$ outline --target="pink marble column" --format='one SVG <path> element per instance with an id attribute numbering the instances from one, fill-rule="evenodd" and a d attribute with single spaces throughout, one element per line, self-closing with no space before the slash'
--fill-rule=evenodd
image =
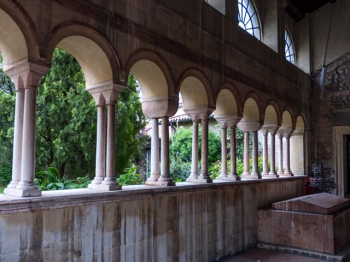
<path id="1" fill-rule="evenodd" d="M 261 179 L 261 176 L 258 170 L 258 136 L 257 131 L 253 131 L 253 150 L 252 167 L 253 165 L 252 171 L 250 175 L 250 178 L 253 179 Z"/>
<path id="2" fill-rule="evenodd" d="M 240 178 L 237 174 L 236 169 L 236 127 L 234 126 L 230 126 L 230 153 L 231 157 L 230 159 L 231 171 L 227 178 L 230 180 L 240 180 Z"/>
<path id="3" fill-rule="evenodd" d="M 161 135 L 162 133 L 161 140 L 161 175 L 157 182 L 157 185 L 162 186 L 175 186 L 175 184 L 171 178 L 170 175 L 170 169 L 169 148 L 169 118 L 164 116 L 161 120 L 162 124 Z"/>
<path id="4" fill-rule="evenodd" d="M 93 189 L 99 189 L 99 185 L 103 182 L 105 175 L 105 161 L 106 163 L 105 150 L 106 150 L 105 145 L 106 140 L 105 139 L 106 132 L 105 119 L 105 104 L 100 103 L 102 104 L 97 104 L 97 132 L 96 153 L 96 158 L 95 177 L 88 187 L 88 188 Z"/>
<path id="5" fill-rule="evenodd" d="M 24 95 L 25 89 L 16 89 L 16 99 L 15 112 L 14 135 L 13 150 L 12 173 L 12 180 L 4 191 L 5 194 L 9 194 L 11 190 L 16 188 L 21 179 L 21 172 L 22 146 L 23 128 L 23 124 L 24 102 Z"/>
<path id="6" fill-rule="evenodd" d="M 221 141 L 221 173 L 217 179 L 220 180 L 226 180 L 228 176 L 227 173 L 227 128 L 228 127 L 225 126 L 221 127 L 222 134 Z"/>
<path id="7" fill-rule="evenodd" d="M 268 166 L 268 132 L 269 131 L 265 130 L 263 132 L 263 169 L 261 175 L 263 176 L 267 176 L 269 175 Z"/>
<path id="8" fill-rule="evenodd" d="M 270 169 L 269 176 L 272 177 L 278 177 L 278 176 L 275 170 L 275 137 L 276 137 L 275 133 L 270 133 L 271 143 L 271 158 Z"/>
<path id="9" fill-rule="evenodd" d="M 26 86 L 25 89 L 24 107 L 23 130 L 24 130 L 22 138 L 22 152 L 21 175 L 21 180 L 17 185 L 16 189 L 21 192 L 19 196 L 28 197 L 41 196 L 41 192 L 37 186 L 34 182 L 35 170 L 35 144 L 36 136 L 35 132 L 36 128 L 36 97 L 37 91 L 36 87 L 32 86 Z"/>
<path id="10" fill-rule="evenodd" d="M 250 132 L 246 131 L 244 133 L 244 153 L 243 157 L 244 167 L 244 172 L 243 172 L 241 177 L 244 178 L 249 178 L 250 176 L 250 161 L 249 144 L 249 133 Z"/>
<path id="11" fill-rule="evenodd" d="M 284 176 L 293 176 L 293 175 L 290 169 L 290 135 L 285 137 L 286 141 L 286 170 L 284 172 Z"/>
<path id="12" fill-rule="evenodd" d="M 282 176 L 284 175 L 283 166 L 283 136 L 282 134 L 278 134 L 277 136 L 279 140 L 279 169 L 277 174 L 280 176 L 282 175 Z"/>
<path id="13" fill-rule="evenodd" d="M 198 127 L 199 121 L 197 120 L 193 120 L 193 124 L 192 143 L 192 151 L 191 172 L 190 176 L 186 179 L 186 182 L 194 182 L 197 180 L 198 176 Z"/>
<path id="14" fill-rule="evenodd" d="M 199 177 L 197 178 L 197 182 L 212 183 L 212 179 L 209 177 L 208 172 L 208 118 L 204 118 L 203 120 L 202 118 L 202 140 L 201 159 L 201 173 Z"/>
<path id="15" fill-rule="evenodd" d="M 160 175 L 159 164 L 159 135 L 158 118 L 153 118 L 152 121 L 152 127 L 151 148 L 151 174 L 147 181 L 146 182 L 147 185 L 155 185 L 155 184 L 158 180 Z"/>
<path id="16" fill-rule="evenodd" d="M 100 189 L 109 191 L 118 190 L 122 189 L 122 188 L 118 183 L 116 180 L 115 167 L 115 128 L 116 130 L 115 123 L 115 107 L 116 102 L 113 102 L 108 104 L 107 123 L 107 129 L 106 162 L 106 176 L 101 184 Z"/>

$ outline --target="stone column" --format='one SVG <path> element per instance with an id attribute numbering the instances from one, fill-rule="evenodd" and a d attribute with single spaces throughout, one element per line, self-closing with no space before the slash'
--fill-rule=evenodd
<path id="1" fill-rule="evenodd" d="M 190 176 L 186 179 L 186 182 L 194 182 L 197 180 L 198 176 L 198 125 L 199 121 L 197 120 L 193 120 L 193 124 L 192 143 L 192 147 L 191 172 Z"/>
<path id="2" fill-rule="evenodd" d="M 270 169 L 269 176 L 272 177 L 278 177 L 278 176 L 275 170 L 275 135 L 276 137 L 275 132 L 271 132 L 270 134 L 271 142 L 271 158 Z"/>
<path id="3" fill-rule="evenodd" d="M 262 174 L 260 174 L 264 177 L 269 175 L 268 166 L 268 131 L 266 130 L 262 130 L 263 138 L 263 167 Z"/>
<path id="4" fill-rule="evenodd" d="M 19 87 L 16 91 L 16 99 L 15 112 L 14 135 L 13 150 L 12 173 L 12 180 L 5 190 L 4 189 L 4 194 L 11 194 L 11 190 L 16 188 L 21 179 L 21 171 L 22 147 L 23 125 L 24 102 L 24 89 Z"/>
<path id="5" fill-rule="evenodd" d="M 104 101 L 98 104 L 97 105 L 97 132 L 96 153 L 96 158 L 95 177 L 88 187 L 88 188 L 93 189 L 99 189 L 100 184 L 103 182 L 105 175 L 105 160 L 106 162 L 105 153 L 105 137 L 106 133 L 105 118 L 105 105 Z"/>
<path id="6" fill-rule="evenodd" d="M 24 132 L 22 138 L 22 151 L 21 176 L 21 180 L 17 185 L 16 189 L 21 192 L 20 196 L 24 197 L 28 197 L 41 196 L 41 192 L 37 186 L 34 182 L 35 170 L 35 148 L 36 136 L 35 132 L 36 128 L 36 98 L 37 90 L 36 86 L 29 86 L 25 87 L 24 111 L 23 128 Z"/>
<path id="7" fill-rule="evenodd" d="M 152 127 L 151 148 L 151 174 L 147 181 L 146 180 L 146 185 L 155 185 L 158 180 L 160 175 L 159 174 L 159 135 L 158 122 L 158 118 L 153 118 L 152 121 Z"/>
<path id="8" fill-rule="evenodd" d="M 231 160 L 230 158 L 231 171 L 229 175 L 228 174 L 228 179 L 231 180 L 235 181 L 236 180 L 240 180 L 240 178 L 237 174 L 236 169 L 236 127 L 234 126 L 230 126 L 230 150 Z"/>
<path id="9" fill-rule="evenodd" d="M 220 180 L 226 180 L 228 176 L 227 173 L 227 126 L 222 126 L 221 129 L 222 133 L 221 142 L 221 173 L 217 179 Z"/>
<path id="10" fill-rule="evenodd" d="M 261 176 L 259 172 L 258 171 L 258 136 L 257 131 L 253 131 L 253 156 L 252 163 L 253 169 L 250 175 L 250 178 L 253 179 L 261 179 Z"/>
<path id="11" fill-rule="evenodd" d="M 156 184 L 160 186 L 175 186 L 175 184 L 173 181 L 170 176 L 170 170 L 169 149 L 169 118 L 164 116 L 161 120 L 162 124 L 162 126 L 161 133 L 162 131 L 161 140 L 161 175 Z"/>
<path id="12" fill-rule="evenodd" d="M 284 175 L 283 166 L 283 136 L 282 134 L 278 134 L 277 136 L 279 140 L 279 167 L 278 174 L 279 176 Z"/>
<path id="13" fill-rule="evenodd" d="M 286 141 L 286 170 L 284 172 L 284 176 L 293 176 L 293 175 L 290 169 L 290 135 L 289 135 L 285 137 Z"/>
<path id="14" fill-rule="evenodd" d="M 197 182 L 212 183 L 212 179 L 209 177 L 208 172 L 208 117 L 204 117 L 206 118 L 202 119 L 202 140 L 201 159 L 201 173 L 199 177 L 197 178 Z"/>
<path id="15" fill-rule="evenodd" d="M 115 131 L 116 127 L 115 120 L 115 110 L 116 102 L 110 102 L 106 105 L 108 105 L 107 124 L 107 129 L 106 162 L 106 176 L 100 186 L 101 191 L 102 190 L 110 191 L 119 190 L 123 188 L 118 184 L 116 180 L 115 167 Z"/>
<path id="16" fill-rule="evenodd" d="M 244 171 L 241 176 L 241 178 L 250 178 L 250 162 L 249 164 L 250 159 L 249 146 L 249 133 L 250 132 L 246 131 L 244 133 L 244 154 L 243 158 L 244 166 Z"/>

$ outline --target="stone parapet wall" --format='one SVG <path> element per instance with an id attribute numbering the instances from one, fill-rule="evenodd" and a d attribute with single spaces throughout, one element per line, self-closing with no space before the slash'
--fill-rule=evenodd
<path id="1" fill-rule="evenodd" d="M 276 202 L 304 195 L 304 176 L 256 181 L 243 181 L 196 185 L 188 183 L 178 183 L 177 187 L 161 188 L 138 186 L 124 187 L 122 191 L 102 193 L 92 190 L 85 189 L 50 192 L 44 192 L 42 197 L 24 199 L 0 195 L 0 261 L 215 261 L 255 245 L 258 238 L 258 209 Z"/>

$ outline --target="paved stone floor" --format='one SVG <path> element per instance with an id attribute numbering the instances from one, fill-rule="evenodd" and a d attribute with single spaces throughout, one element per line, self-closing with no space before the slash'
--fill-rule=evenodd
<path id="1" fill-rule="evenodd" d="M 256 261 L 265 262 L 313 262 L 326 261 L 324 260 L 308 257 L 292 254 L 275 251 L 257 248 L 255 248 L 246 251 L 233 257 L 223 260 L 223 262 L 258 262 Z M 350 262 L 350 259 L 349 259 L 344 262 Z"/>

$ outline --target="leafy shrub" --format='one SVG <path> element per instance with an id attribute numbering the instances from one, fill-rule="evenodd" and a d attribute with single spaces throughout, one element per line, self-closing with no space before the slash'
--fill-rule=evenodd
<path id="1" fill-rule="evenodd" d="M 6 187 L 11 181 L 12 177 L 12 166 L 9 164 L 0 164 L 0 186 Z"/>
<path id="2" fill-rule="evenodd" d="M 123 186 L 126 185 L 137 185 L 144 184 L 144 181 L 142 177 L 137 173 L 138 167 L 136 166 L 132 166 L 132 167 L 124 169 L 123 174 L 121 174 L 119 178 L 117 178 L 118 183 Z"/>
<path id="3" fill-rule="evenodd" d="M 179 159 L 178 160 L 172 159 L 171 163 L 170 164 L 170 170 L 171 178 L 176 182 L 184 182 L 189 176 L 191 172 L 191 162 L 186 161 L 186 162 Z"/>
<path id="4" fill-rule="evenodd" d="M 83 177 L 79 177 L 74 180 L 68 179 L 69 178 L 65 175 L 60 179 L 58 175 L 58 169 L 54 167 L 48 167 L 48 170 L 41 171 L 37 172 L 35 177 L 35 181 L 39 188 L 44 191 L 53 190 L 73 189 L 76 188 L 86 188 L 90 182 L 90 180 L 88 176 Z"/>

